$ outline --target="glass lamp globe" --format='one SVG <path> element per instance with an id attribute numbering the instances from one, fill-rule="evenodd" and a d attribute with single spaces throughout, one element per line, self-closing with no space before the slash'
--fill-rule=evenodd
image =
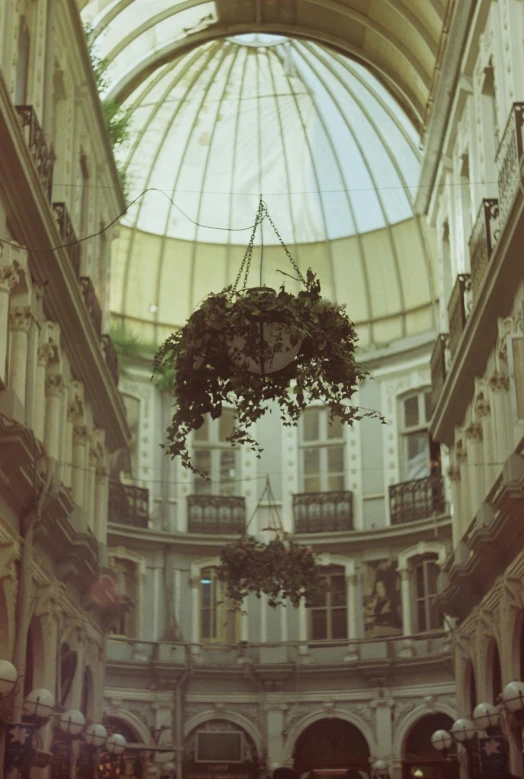
<path id="1" fill-rule="evenodd" d="M 524 710 L 524 683 L 520 681 L 514 681 L 507 684 L 502 693 L 502 698 L 504 706 L 509 712 L 514 713 Z"/>
<path id="2" fill-rule="evenodd" d="M 475 734 L 477 729 L 473 722 L 465 718 L 460 718 L 454 722 L 451 728 L 451 734 L 460 744 L 472 739 Z"/>
<path id="3" fill-rule="evenodd" d="M 433 746 L 436 750 L 441 751 L 447 750 L 451 748 L 453 740 L 451 734 L 447 731 L 442 729 L 434 732 L 431 737 L 431 742 Z"/>
<path id="4" fill-rule="evenodd" d="M 85 725 L 85 716 L 78 710 L 71 709 L 64 712 L 60 715 L 59 724 L 61 730 L 68 735 L 75 736 L 80 734 Z"/>
<path id="5" fill-rule="evenodd" d="M 493 727 L 499 724 L 499 708 L 489 703 L 479 703 L 473 711 L 473 720 L 479 729 L 484 730 L 490 727 Z"/>
<path id="6" fill-rule="evenodd" d="M 99 724 L 92 724 L 87 727 L 85 734 L 85 740 L 88 744 L 97 748 L 101 747 L 106 742 L 107 738 L 107 730 L 103 725 Z"/>
<path id="7" fill-rule="evenodd" d="M 10 694 L 14 688 L 18 677 L 17 671 L 14 665 L 10 662 L 6 660 L 0 660 L 0 698 Z"/>
<path id="8" fill-rule="evenodd" d="M 373 765 L 373 769 L 377 777 L 383 777 L 387 775 L 388 771 L 388 766 L 385 760 L 379 759 Z"/>
<path id="9" fill-rule="evenodd" d="M 124 751 L 127 743 L 125 738 L 122 735 L 115 733 L 108 738 L 106 742 L 106 748 L 109 753 L 117 755 L 121 755 Z"/>
<path id="10" fill-rule="evenodd" d="M 52 693 L 45 689 L 35 689 L 29 693 L 24 702 L 23 711 L 25 715 L 41 719 L 49 719 L 53 713 L 55 706 L 55 698 Z"/>
<path id="11" fill-rule="evenodd" d="M 161 769 L 162 773 L 171 773 L 175 772 L 176 768 L 176 767 L 173 762 L 168 762 L 164 764 L 163 764 Z"/>

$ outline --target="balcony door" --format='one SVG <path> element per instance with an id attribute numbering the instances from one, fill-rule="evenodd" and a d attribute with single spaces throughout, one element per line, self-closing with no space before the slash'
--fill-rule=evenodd
<path id="1" fill-rule="evenodd" d="M 302 416 L 299 428 L 300 442 L 300 453 L 302 492 L 307 493 L 315 493 L 345 491 L 345 450 L 343 426 L 341 420 L 337 418 L 330 422 L 328 409 L 317 407 L 312 407 L 305 410 Z"/>
<path id="2" fill-rule="evenodd" d="M 235 423 L 235 409 L 224 409 L 220 418 L 214 421 L 207 415 L 201 427 L 195 431 L 193 439 L 194 457 L 195 464 L 204 472 L 210 475 L 210 481 L 195 474 L 194 481 L 194 494 L 199 495 L 212 495 L 229 496 L 238 494 L 239 466 L 239 458 L 238 449 L 233 447 L 226 439 L 232 433 Z"/>
<path id="3" fill-rule="evenodd" d="M 400 412 L 401 459 L 402 481 L 410 481 L 424 478 L 435 474 L 435 469 L 440 467 L 440 450 L 438 444 L 432 441 L 428 429 L 431 416 L 431 391 L 427 389 L 412 393 L 402 398 Z"/>
<path id="4" fill-rule="evenodd" d="M 225 596 L 224 584 L 218 579 L 214 568 L 206 568 L 201 570 L 200 581 L 200 634 L 201 642 L 205 644 L 237 644 L 239 633 L 239 621 L 238 612 L 232 610 L 231 605 Z"/>

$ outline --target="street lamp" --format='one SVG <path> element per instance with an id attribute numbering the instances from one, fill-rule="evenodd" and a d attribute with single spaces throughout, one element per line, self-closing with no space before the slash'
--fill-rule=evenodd
<path id="1" fill-rule="evenodd" d="M 167 775 L 171 776 L 175 773 L 176 769 L 176 767 L 174 763 L 170 761 L 165 763 L 161 765 L 160 770 L 160 772 L 162 776 Z"/>
<path id="2" fill-rule="evenodd" d="M 376 760 L 372 766 L 373 776 L 377 779 L 387 779 L 389 776 L 388 765 L 385 760 L 380 759 Z"/>
<path id="3" fill-rule="evenodd" d="M 97 749 L 103 746 L 108 737 L 106 728 L 100 724 L 90 724 L 85 731 L 85 741 L 88 745 Z"/>
<path id="4" fill-rule="evenodd" d="M 23 706 L 23 711 L 24 715 L 32 719 L 37 723 L 37 727 L 41 727 L 46 724 L 54 713 L 55 705 L 55 698 L 51 692 L 44 688 L 40 688 L 31 691 L 25 699 Z"/>
<path id="5" fill-rule="evenodd" d="M 524 683 L 520 681 L 513 681 L 506 685 L 501 695 L 503 704 L 506 710 L 512 714 L 518 719 L 523 717 L 524 711 Z"/>
<path id="6" fill-rule="evenodd" d="M 472 740 L 475 736 L 477 732 L 477 728 L 471 720 L 464 718 L 458 718 L 453 724 L 450 731 L 452 737 L 459 743 L 464 744 Z"/>
<path id="7" fill-rule="evenodd" d="M 452 735 L 446 730 L 442 729 L 435 731 L 431 737 L 431 741 L 434 748 L 438 751 L 443 752 L 445 756 L 451 748 L 453 741 Z"/>
<path id="8" fill-rule="evenodd" d="M 127 743 L 125 738 L 121 734 L 114 733 L 107 739 L 106 744 L 106 751 L 112 755 L 122 755 L 125 750 Z"/>
<path id="9" fill-rule="evenodd" d="M 500 727 L 500 708 L 490 703 L 480 703 L 475 708 L 473 712 L 473 720 L 479 730 L 486 731 Z"/>
<path id="10" fill-rule="evenodd" d="M 6 660 L 0 660 L 0 698 L 7 697 L 13 692 L 18 678 L 18 674 L 14 665 L 10 662 Z"/>
<path id="11" fill-rule="evenodd" d="M 79 710 L 69 709 L 60 714 L 59 721 L 59 726 L 63 733 L 69 736 L 78 736 L 82 731 L 85 725 L 85 717 Z"/>

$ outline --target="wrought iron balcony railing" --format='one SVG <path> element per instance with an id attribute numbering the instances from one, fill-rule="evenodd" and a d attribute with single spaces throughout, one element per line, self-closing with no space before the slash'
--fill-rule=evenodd
<path id="1" fill-rule="evenodd" d="M 35 109 L 30 105 L 16 106 L 20 122 L 26 135 L 26 139 L 34 161 L 40 181 L 48 199 L 51 203 L 52 193 L 52 186 L 54 162 L 54 156 L 47 144 L 42 130 L 37 119 Z"/>
<path id="2" fill-rule="evenodd" d="M 203 534 L 242 534 L 245 530 L 245 497 L 237 496 L 191 495 L 187 498 L 188 518 L 188 532 Z"/>
<path id="3" fill-rule="evenodd" d="M 511 208 L 516 194 L 520 186 L 521 176 L 520 166 L 523 154 L 524 103 L 520 102 L 513 104 L 509 118 L 497 152 L 500 223 L 504 224 Z"/>
<path id="4" fill-rule="evenodd" d="M 80 281 L 83 295 L 90 318 L 98 336 L 101 337 L 102 313 L 96 293 L 90 278 L 88 277 L 81 277 Z"/>
<path id="5" fill-rule="evenodd" d="M 468 294 L 471 287 L 471 279 L 469 274 L 459 274 L 457 278 L 451 294 L 448 306 L 449 336 L 449 349 L 452 356 L 453 356 L 465 326 L 469 312 L 469 306 L 466 300 Z"/>
<path id="6" fill-rule="evenodd" d="M 437 336 L 431 357 L 430 365 L 431 371 L 431 403 L 432 413 L 436 406 L 446 378 L 447 373 L 446 362 L 446 352 L 449 336 L 449 334 L 445 333 Z"/>
<path id="7" fill-rule="evenodd" d="M 389 486 L 389 496 L 391 523 L 395 525 L 429 518 L 435 515 L 443 514 L 445 510 L 443 480 L 441 476 L 431 476 Z"/>
<path id="8" fill-rule="evenodd" d="M 118 386 L 118 357 L 112 341 L 109 335 L 105 334 L 102 337 L 102 344 L 105 356 L 106 362 L 114 382 Z"/>
<path id="9" fill-rule="evenodd" d="M 340 492 L 306 493 L 293 495 L 293 511 L 295 532 L 300 533 L 333 532 L 353 530 L 353 513 L 352 492 L 348 491 Z"/>
<path id="10" fill-rule="evenodd" d="M 492 252 L 497 242 L 500 233 L 499 226 L 499 205 L 497 199 L 483 199 L 477 218 L 470 237 L 469 244 L 471 271 L 471 283 L 473 302 L 477 301 L 480 288 L 486 275 Z"/>
<path id="11" fill-rule="evenodd" d="M 53 208 L 56 222 L 64 245 L 66 245 L 69 257 L 76 276 L 79 277 L 80 271 L 80 260 L 81 250 L 80 245 L 77 241 L 76 236 L 65 202 L 53 202 Z"/>
<path id="12" fill-rule="evenodd" d="M 149 517 L 149 491 L 143 488 L 117 483 L 110 483 L 109 490 L 109 501 L 108 505 L 109 513 L 109 521 L 132 526 L 147 528 Z"/>

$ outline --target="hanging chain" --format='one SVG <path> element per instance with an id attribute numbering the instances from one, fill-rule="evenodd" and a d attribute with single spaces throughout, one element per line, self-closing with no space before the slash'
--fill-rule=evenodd
<path id="1" fill-rule="evenodd" d="M 242 286 L 242 292 L 246 291 L 249 272 L 251 265 L 251 260 L 253 256 L 253 248 L 258 227 L 266 217 L 286 254 L 288 259 L 301 282 L 306 286 L 306 281 L 301 273 L 297 264 L 293 258 L 283 239 L 270 216 L 266 205 L 262 199 L 261 195 L 251 237 L 248 244 L 232 289 L 233 294 L 236 290 L 244 273 L 244 282 Z"/>
<path id="2" fill-rule="evenodd" d="M 282 247 L 295 271 L 298 277 L 305 286 L 306 282 L 300 271 L 296 262 L 292 256 L 287 246 L 283 240 L 271 217 L 268 212 L 266 204 L 264 203 L 265 214 L 276 235 L 279 240 Z"/>

